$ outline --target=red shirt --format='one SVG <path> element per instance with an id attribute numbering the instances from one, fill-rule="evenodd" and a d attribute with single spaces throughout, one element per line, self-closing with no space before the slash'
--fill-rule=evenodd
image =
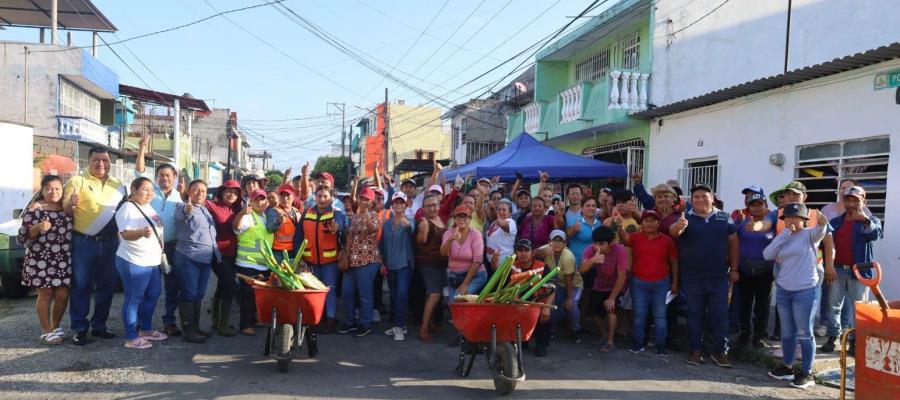
<path id="1" fill-rule="evenodd" d="M 841 226 L 834 232 L 835 254 L 834 263 L 838 265 L 852 265 L 855 263 L 853 251 L 853 230 L 854 222 L 845 220 L 844 221 Z"/>
<path id="2" fill-rule="evenodd" d="M 216 228 L 216 239 L 217 245 L 222 256 L 227 256 L 232 257 L 236 256 L 237 239 L 233 229 L 232 224 L 234 217 L 241 209 L 239 203 L 229 206 L 218 201 L 206 200 L 205 205 L 214 219 Z"/>
<path id="3" fill-rule="evenodd" d="M 667 235 L 659 234 L 654 238 L 650 238 L 642 232 L 630 234 L 629 238 L 632 249 L 632 272 L 636 278 L 646 282 L 654 282 L 666 278 L 670 273 L 670 269 L 669 260 L 678 258 L 677 250 L 673 239 Z"/>

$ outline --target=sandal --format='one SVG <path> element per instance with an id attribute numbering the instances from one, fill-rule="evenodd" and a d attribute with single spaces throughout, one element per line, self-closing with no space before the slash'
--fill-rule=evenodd
<path id="1" fill-rule="evenodd" d="M 155 330 L 149 333 L 145 331 L 139 334 L 139 337 L 149 341 L 160 341 L 165 340 L 169 337 L 167 335 L 161 332 Z"/>
<path id="2" fill-rule="evenodd" d="M 66 334 L 63 328 L 59 327 L 54 330 L 50 333 L 54 333 L 57 336 L 63 339 L 66 337 Z"/>
<path id="3" fill-rule="evenodd" d="M 152 343 L 144 337 L 140 337 L 136 339 L 131 341 L 126 341 L 124 346 L 127 348 L 136 349 L 142 349 L 140 350 L 147 349 L 153 347 Z"/>
<path id="4" fill-rule="evenodd" d="M 54 331 L 49 333 L 43 334 L 40 337 L 40 343 L 47 345 L 60 345 L 63 341 L 62 337 L 58 336 Z"/>
<path id="5" fill-rule="evenodd" d="M 601 347 L 599 351 L 603 353 L 608 353 L 614 350 L 615 348 L 613 344 L 607 342 Z"/>

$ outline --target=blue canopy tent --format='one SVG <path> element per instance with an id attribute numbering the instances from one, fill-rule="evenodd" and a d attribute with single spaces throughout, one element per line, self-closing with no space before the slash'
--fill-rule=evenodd
<path id="1" fill-rule="evenodd" d="M 471 173 L 475 178 L 500 176 L 501 181 L 511 182 L 515 180 L 517 170 L 525 179 L 532 180 L 539 179 L 538 170 L 548 172 L 552 180 L 626 177 L 626 167 L 623 165 L 600 161 L 558 150 L 543 144 L 530 135 L 523 132 L 505 147 L 496 153 L 480 160 L 454 169 L 444 171 L 443 175 L 449 180 L 458 176 L 465 176 Z"/>

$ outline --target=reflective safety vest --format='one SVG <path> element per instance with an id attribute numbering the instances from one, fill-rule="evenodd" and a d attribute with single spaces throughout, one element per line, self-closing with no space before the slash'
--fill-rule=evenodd
<path id="1" fill-rule="evenodd" d="M 275 210 L 279 213 L 283 213 L 284 219 L 280 227 L 274 234 L 273 250 L 281 251 L 283 250 L 292 251 L 294 248 L 294 240 L 296 229 L 292 215 L 294 211 L 285 212 L 282 210 Z"/>
<path id="2" fill-rule="evenodd" d="M 263 246 L 271 246 L 273 239 L 273 234 L 266 229 L 265 222 L 262 217 L 254 212 L 251 212 L 252 219 L 252 223 L 249 229 L 237 235 L 238 243 L 236 265 L 263 271 L 268 270 L 263 259 L 262 250 Z"/>
<path id="3" fill-rule="evenodd" d="M 302 226 L 304 237 L 307 241 L 307 245 L 303 253 L 303 258 L 305 262 L 315 265 L 319 265 L 338 262 L 338 240 L 337 233 L 330 233 L 325 230 L 326 225 L 336 226 L 337 222 L 334 219 L 334 212 L 330 211 L 319 214 L 314 207 L 310 207 L 303 213 L 302 222 Z"/>
<path id="4" fill-rule="evenodd" d="M 808 213 L 808 217 L 807 226 L 809 228 L 815 227 L 817 225 L 819 210 L 810 209 Z M 776 224 L 775 231 L 776 236 L 780 234 L 785 228 L 785 224 L 781 217 L 783 214 L 783 208 L 779 208 L 777 212 L 777 220 Z M 824 256 L 822 246 L 821 246 L 815 250 L 817 250 L 817 262 L 821 265 L 824 261 Z"/>

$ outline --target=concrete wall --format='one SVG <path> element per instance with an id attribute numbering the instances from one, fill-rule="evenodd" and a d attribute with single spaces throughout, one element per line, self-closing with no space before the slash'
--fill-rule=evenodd
<path id="1" fill-rule="evenodd" d="M 900 144 L 900 105 L 895 104 L 895 90 L 873 90 L 874 75 L 878 72 L 900 67 L 900 59 L 889 62 L 735 100 L 663 118 L 662 127 L 655 120 L 650 123 L 649 172 L 644 181 L 652 185 L 674 177 L 687 159 L 717 156 L 720 167 L 720 196 L 729 210 L 742 204 L 741 189 L 750 184 L 759 184 L 768 192 L 793 180 L 797 146 L 868 137 L 889 136 L 893 150 Z M 900 280 L 896 273 L 900 256 L 900 209 L 896 200 L 900 197 L 900 156 L 892 150 L 889 165 L 884 238 L 876 244 L 876 256 L 890 271 L 881 285 L 892 299 L 900 298 Z M 771 166 L 767 160 L 772 153 L 784 153 L 784 167 Z"/>
<path id="2" fill-rule="evenodd" d="M 210 115 L 202 117 L 196 117 L 192 127 L 192 132 L 194 137 L 201 138 L 200 144 L 200 156 L 202 161 L 211 161 L 220 163 L 226 166 L 228 159 L 228 128 L 229 118 L 231 113 L 231 109 L 213 109 Z M 194 148 L 194 153 L 196 157 L 197 149 Z"/>
<path id="3" fill-rule="evenodd" d="M 59 111 L 59 74 L 81 74 L 81 51 L 45 52 L 34 52 L 44 50 L 60 49 L 60 46 L 13 42 L 0 42 L 0 119 L 32 125 L 34 129 L 34 134 L 44 136 L 57 136 L 57 124 L 56 117 Z M 25 83 L 26 71 L 26 63 L 25 46 L 31 51 L 27 56 L 27 95 L 28 99 L 27 122 L 25 116 L 25 105 L 26 87 Z"/>
<path id="4" fill-rule="evenodd" d="M 785 69 L 785 50 L 787 30 L 788 1 L 779 0 L 731 1 L 701 20 L 701 18 L 722 2 L 717 0 L 663 1 L 656 3 L 654 30 L 653 68 L 650 93 L 651 103 L 660 106 L 752 80 L 783 73 Z M 792 70 L 869 50 L 900 40 L 900 25 L 896 20 L 897 1 L 893 0 L 792 0 L 791 24 L 787 69 Z M 670 35 L 692 23 L 696 24 L 674 35 Z"/>
<path id="5" fill-rule="evenodd" d="M 0 169 L 6 172 L 0 184 L 0 223 L 13 218 L 12 210 L 24 208 L 32 194 L 33 175 L 32 171 L 33 161 L 33 129 L 28 126 L 0 121 L 0 135 L 3 139 L 3 144 L 0 148 Z"/>

